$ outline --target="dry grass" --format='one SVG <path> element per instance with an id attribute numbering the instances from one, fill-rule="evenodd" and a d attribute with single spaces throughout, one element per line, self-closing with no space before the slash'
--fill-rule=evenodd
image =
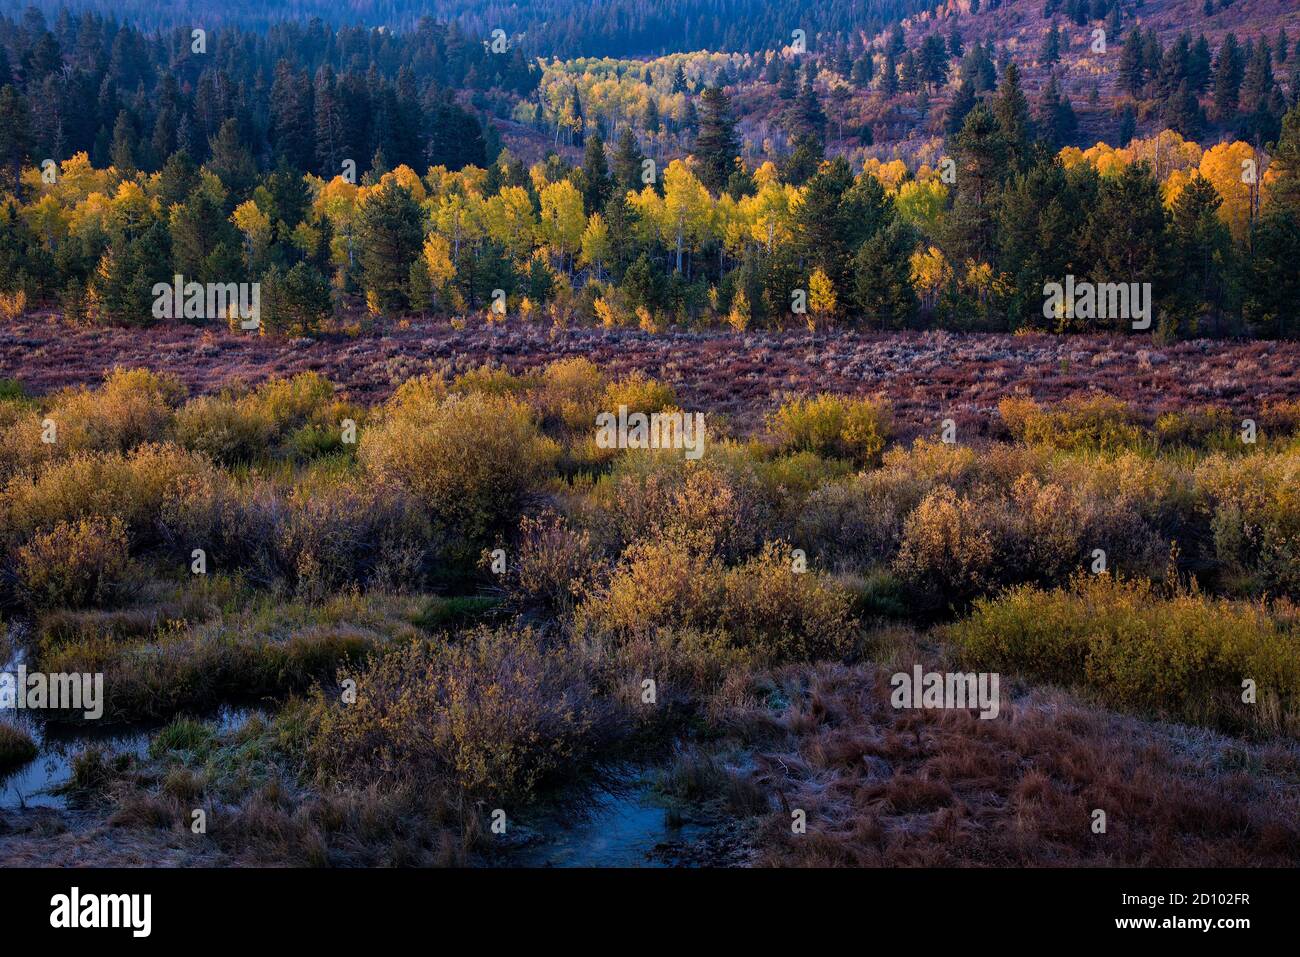
<path id="1" fill-rule="evenodd" d="M 823 665 L 790 667 L 773 676 L 771 696 L 789 702 L 768 718 L 779 743 L 761 754 L 756 776 L 781 808 L 763 821 L 763 864 L 785 866 L 1291 866 L 1300 850 L 1300 750 L 1292 743 L 1252 746 L 1207 732 L 1137 721 L 1084 707 L 1062 695 L 1034 692 L 1004 703 L 999 718 L 983 721 L 970 712 L 894 710 L 885 669 Z M 790 811 L 807 812 L 807 833 L 792 834 Z M 1106 811 L 1106 833 L 1097 835 L 1091 828 L 1095 808 Z"/>

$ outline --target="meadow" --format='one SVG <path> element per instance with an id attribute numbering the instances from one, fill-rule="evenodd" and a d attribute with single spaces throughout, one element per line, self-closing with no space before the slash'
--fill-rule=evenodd
<path id="1" fill-rule="evenodd" d="M 57 740 L 71 741 L 68 779 L 52 783 L 52 800 L 0 806 L 0 856 L 18 863 L 510 864 L 579 820 L 610 779 L 628 780 L 697 838 L 674 849 L 700 863 L 769 865 L 958 864 L 1286 864 L 1300 851 L 1300 610 L 1299 404 L 1283 398 L 1162 412 L 1094 390 L 1046 400 L 1008 389 L 980 428 L 898 415 L 889 395 L 790 389 L 736 417 L 707 407 L 705 454 L 598 447 L 593 424 L 601 410 L 696 411 L 681 395 L 697 386 L 572 356 L 543 363 L 423 370 L 366 402 L 310 370 L 202 391 L 165 372 L 119 367 L 97 382 L 30 394 L 12 379 L 0 387 L 0 651 L 34 671 L 103 673 L 105 724 L 138 735 L 140 747 L 114 749 L 72 714 L 0 722 L 0 774 L 20 772 Z M 988 722 L 965 710 L 911 711 L 889 707 L 888 675 L 913 667 L 1001 672 L 1002 714 Z M 1105 835 L 1089 827 L 1096 808 L 1108 812 Z M 806 833 L 791 832 L 792 811 L 805 813 Z"/>

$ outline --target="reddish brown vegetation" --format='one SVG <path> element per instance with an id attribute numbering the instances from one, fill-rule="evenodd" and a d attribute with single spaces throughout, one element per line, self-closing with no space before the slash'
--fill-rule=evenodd
<path id="1" fill-rule="evenodd" d="M 75 327 L 47 317 L 13 322 L 0 329 L 0 378 L 16 378 L 34 395 L 95 381 L 116 366 L 142 366 L 179 375 L 193 394 L 212 393 L 240 379 L 252 383 L 309 370 L 320 371 L 358 401 L 382 400 L 406 377 L 440 366 L 464 369 L 495 361 L 517 371 L 535 369 L 560 357 L 587 356 L 617 377 L 636 369 L 672 385 L 687 407 L 730 416 L 743 431 L 756 426 L 782 392 L 822 390 L 853 394 L 884 393 L 892 400 L 902 435 L 933 432 L 942 418 L 954 417 L 965 435 L 998 427 L 997 402 L 1020 391 L 1049 402 L 1096 389 L 1130 401 L 1151 414 L 1216 403 L 1246 415 L 1275 400 L 1300 398 L 1300 344 L 1277 342 L 1236 343 L 1197 341 L 1158 347 L 1140 337 L 841 332 L 818 338 L 815 348 L 806 333 L 681 332 L 653 335 L 637 331 L 582 328 L 554 330 L 544 325 L 489 326 L 472 320 L 462 331 L 441 320 L 386 328 L 356 339 L 336 337 L 316 341 L 260 338 L 178 324 L 144 330 Z"/>
<path id="2" fill-rule="evenodd" d="M 1061 695 L 1036 691 L 1007 704 L 995 720 L 980 720 L 973 712 L 896 710 L 889 705 L 889 674 L 883 669 L 824 665 L 788 668 L 778 675 L 777 686 L 791 701 L 777 721 L 785 741 L 759 759 L 758 780 L 778 795 L 783 808 L 764 824 L 766 865 L 1001 865 L 1290 866 L 1300 851 L 1300 750 L 1290 743 L 1256 746 L 1176 726 L 1145 723 L 1085 707 Z M 807 834 L 791 834 L 791 809 L 807 813 Z M 1093 809 L 1106 811 L 1106 834 L 1092 833 Z"/>

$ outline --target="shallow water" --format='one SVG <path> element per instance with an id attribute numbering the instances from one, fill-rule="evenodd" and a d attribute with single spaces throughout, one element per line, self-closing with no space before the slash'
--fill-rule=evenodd
<path id="1" fill-rule="evenodd" d="M 100 728 L 81 726 L 70 728 L 49 726 L 25 712 L 19 712 L 16 719 L 5 715 L 5 720 L 13 721 L 23 727 L 31 734 L 40 751 L 33 760 L 0 778 L 0 810 L 33 807 L 66 808 L 66 796 L 49 792 L 72 777 L 72 762 L 76 755 L 91 746 L 98 746 L 113 754 L 128 753 L 138 758 L 146 758 L 151 737 L 167 722 Z M 220 734 L 239 727 L 256 709 L 223 707 L 215 713 L 200 717 L 216 724 Z"/>
<path id="2" fill-rule="evenodd" d="M 681 851 L 709 833 L 709 828 L 696 822 L 675 820 L 655 794 L 648 780 L 643 777 L 624 776 L 616 784 L 593 795 L 589 804 L 569 819 L 557 814 L 533 825 L 539 839 L 510 856 L 510 863 L 523 867 L 661 867 L 674 865 Z"/>

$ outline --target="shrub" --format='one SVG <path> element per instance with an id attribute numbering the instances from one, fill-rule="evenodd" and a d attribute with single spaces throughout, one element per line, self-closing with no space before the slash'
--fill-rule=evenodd
<path id="1" fill-rule="evenodd" d="M 433 544 L 429 522 L 413 496 L 399 485 L 347 478 L 341 481 L 322 480 L 298 484 L 287 494 L 273 529 L 275 555 L 279 570 L 304 598 L 316 600 L 354 584 L 389 590 L 419 585 Z"/>
<path id="2" fill-rule="evenodd" d="M 228 466 L 252 462 L 264 456 L 273 443 L 273 429 L 271 423 L 259 414 L 251 404 L 241 402 L 229 396 L 204 396 L 187 403 L 177 414 L 175 428 L 177 441 L 185 448 L 205 454 L 215 461 Z"/>
<path id="3" fill-rule="evenodd" d="M 739 566 L 728 570 L 723 578 L 723 603 L 719 620 L 721 627 L 747 644 L 753 643 L 777 661 L 804 661 L 843 657 L 853 646 L 856 624 L 850 619 L 851 595 L 831 580 L 810 571 L 800 573 L 793 570 L 790 547 L 784 543 L 772 542 L 765 545 L 760 553 Z"/>
<path id="4" fill-rule="evenodd" d="M 649 414 L 677 407 L 677 401 L 675 393 L 671 386 L 656 381 L 639 372 L 634 372 L 628 376 L 608 384 L 605 389 L 601 404 L 602 410 L 616 412 L 621 405 L 627 405 L 629 413 L 638 412 Z"/>
<path id="5" fill-rule="evenodd" d="M 1228 576 L 1243 579 L 1247 590 L 1300 595 L 1300 493 L 1296 492 L 1300 478 L 1300 452 L 1293 451 L 1276 454 L 1240 456 L 1214 455 L 1199 465 L 1194 473 L 1202 511 L 1210 517 L 1214 554 Z"/>
<path id="6" fill-rule="evenodd" d="M 319 432 L 331 436 L 337 431 L 342 417 L 355 417 L 355 408 L 334 402 L 334 386 L 318 373 L 308 372 L 285 379 L 271 379 L 249 393 L 231 389 L 218 396 L 197 398 L 181 409 L 176 418 L 176 440 L 186 448 L 202 452 L 224 465 L 246 464 L 284 453 L 280 445 L 289 439 L 289 451 L 312 454 L 320 447 Z M 337 442 L 325 442 L 325 449 L 337 448 Z M 318 435 L 300 434 L 305 429 Z"/>
<path id="7" fill-rule="evenodd" d="M 184 388 L 175 377 L 138 369 L 115 369 L 98 390 L 79 389 L 62 393 L 56 398 L 48 414 L 58 426 L 58 451 L 65 452 L 90 450 L 126 452 L 143 443 L 162 441 L 170 428 L 174 411 L 184 394 Z"/>
<path id="8" fill-rule="evenodd" d="M 565 520 L 552 512 L 537 517 L 525 516 L 521 519 L 517 557 L 508 567 L 506 582 L 511 595 L 519 605 L 538 605 L 553 612 L 567 610 L 585 595 L 596 575 L 599 561 L 588 531 L 572 529 Z"/>
<path id="9" fill-rule="evenodd" d="M 396 482 L 410 490 L 441 526 L 464 541 L 466 549 L 484 544 L 489 534 L 513 518 L 530 490 L 539 485 L 552 468 L 559 451 L 554 444 L 540 435 L 529 409 L 513 398 L 481 394 L 452 395 L 441 401 L 405 401 L 387 414 L 380 424 L 367 429 L 361 440 L 359 457 L 376 479 Z"/>
<path id="10" fill-rule="evenodd" d="M 802 451 L 851 460 L 859 466 L 877 465 L 892 430 L 892 411 L 888 401 L 881 398 L 852 398 L 823 393 L 813 397 L 796 397 L 785 402 L 770 419 L 769 426 L 782 451 Z"/>
<path id="11" fill-rule="evenodd" d="M 590 360 L 580 357 L 552 362 L 543 371 L 541 385 L 536 395 L 536 403 L 543 416 L 543 425 L 547 427 L 560 427 L 571 431 L 594 430 L 596 414 L 601 411 L 607 383 L 603 374 Z"/>
<path id="12" fill-rule="evenodd" d="M 38 749 L 29 733 L 17 725 L 7 722 L 0 722 L 0 776 L 17 767 L 23 765 L 37 756 Z"/>
<path id="13" fill-rule="evenodd" d="M 41 646 L 39 656 L 40 667 L 47 672 L 103 672 L 106 720 L 137 721 L 214 708 L 221 703 L 306 692 L 314 684 L 332 677 L 341 666 L 360 661 L 383 641 L 384 635 L 360 623 L 333 620 L 321 614 L 316 622 L 291 621 L 287 614 L 263 623 L 254 616 L 240 616 L 189 627 L 185 622 L 173 622 L 148 641 L 120 643 L 109 637 L 92 637 Z M 414 628 L 406 623 L 402 633 L 413 634 Z"/>
<path id="14" fill-rule="evenodd" d="M 594 534 L 601 546 L 616 551 L 628 543 L 664 536 L 690 537 L 695 547 L 730 559 L 748 554 L 757 547 L 769 519 L 760 479 L 751 463 L 721 454 L 690 462 L 673 450 L 647 451 L 619 456 L 610 475 L 596 486 L 591 505 L 595 514 L 590 518 Z"/>
<path id="15" fill-rule="evenodd" d="M 1164 598 L 1148 582 L 1079 574 L 1068 588 L 1044 591 L 1028 586 L 1017 587 L 995 599 L 978 599 L 969 618 L 949 628 L 947 633 L 972 665 L 1016 671 L 1024 676 L 1087 689 L 1112 706 L 1149 711 L 1198 723 L 1300 733 L 1300 618 L 1292 605 L 1270 607 L 1262 603 L 1236 603 L 1185 591 Z M 1252 705 L 1242 702 L 1243 680 L 1255 681 L 1259 701 Z"/>
<path id="16" fill-rule="evenodd" d="M 128 587 L 131 575 L 126 530 L 120 519 L 81 518 L 73 523 L 59 522 L 50 532 L 38 533 L 16 552 L 16 571 L 24 596 L 33 607 L 40 608 L 97 606 L 115 603 Z"/>
<path id="17" fill-rule="evenodd" d="M 942 602 L 957 603 L 974 596 L 989 582 L 994 560 L 993 535 L 986 516 L 971 499 L 958 496 L 950 487 L 940 486 L 930 493 L 907 518 L 895 569 L 904 580 Z"/>
<path id="18" fill-rule="evenodd" d="M 781 543 L 767 543 L 759 554 L 731 570 L 691 545 L 688 539 L 679 537 L 638 543 L 629 547 L 606 586 L 581 605 L 576 613 L 576 627 L 627 636 L 644 635 L 661 628 L 677 626 L 704 630 L 721 629 L 735 645 L 750 648 L 774 660 L 805 660 L 812 657 L 839 657 L 853 644 L 855 623 L 849 617 L 851 595 L 815 572 L 794 572 L 788 547 Z"/>
<path id="19" fill-rule="evenodd" d="M 584 755 L 594 714 L 588 684 L 573 655 L 545 646 L 532 631 L 481 629 L 464 634 L 453 644 L 414 642 L 379 658 L 363 670 L 345 673 L 357 681 L 357 701 L 345 707 L 332 707 L 318 697 L 316 704 L 319 726 L 311 747 L 312 760 L 321 772 L 352 784 L 407 784 L 432 793 L 458 791 L 497 798 L 526 797 L 545 781 L 572 767 Z"/>
<path id="20" fill-rule="evenodd" d="M 13 292 L 0 292 L 0 320 L 13 321 L 20 317 L 27 311 L 27 298 L 25 290 L 20 289 Z"/>
<path id="21" fill-rule="evenodd" d="M 1003 399 L 999 404 L 999 411 L 1007 427 L 1016 438 L 1030 444 L 1041 444 L 1060 449 L 1086 449 L 1115 451 L 1149 445 L 1145 432 L 1136 422 L 1131 408 L 1120 400 L 1098 394 L 1082 397 L 1071 397 L 1053 409 L 1045 410 L 1029 397 L 1014 397 Z"/>
<path id="22" fill-rule="evenodd" d="M 862 473 L 844 482 L 829 483 L 812 493 L 796 517 L 794 539 L 807 553 L 826 565 L 841 570 L 862 569 L 881 562 L 893 562 L 902 541 L 905 519 L 920 502 L 925 492 L 925 485 L 895 469 L 886 469 Z"/>
<path id="23" fill-rule="evenodd" d="M 521 397 L 538 384 L 534 376 L 517 376 L 500 366 L 484 365 L 457 375 L 450 385 L 450 392 L 480 392 L 495 395 L 507 395 Z"/>
<path id="24" fill-rule="evenodd" d="M 122 520 L 133 548 L 157 543 L 164 539 L 167 528 L 159 522 L 162 515 L 178 521 L 186 516 L 187 492 L 196 487 L 214 490 L 220 481 L 206 457 L 167 444 L 139 446 L 125 456 L 119 453 L 82 453 L 48 467 L 34 482 L 18 477 L 9 483 L 0 502 L 4 510 L 3 533 L 20 542 L 37 529 L 48 528 L 61 521 L 72 522 L 84 517 Z"/>

